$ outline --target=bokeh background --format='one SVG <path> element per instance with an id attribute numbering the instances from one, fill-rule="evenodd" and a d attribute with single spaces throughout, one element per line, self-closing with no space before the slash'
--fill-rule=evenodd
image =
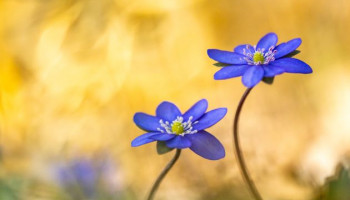
<path id="1" fill-rule="evenodd" d="M 220 0 L 216 1 L 204 0 L 48 0 L 1 0 L 0 8 L 0 200 L 77 199 L 143 199 L 160 171 L 172 157 L 173 152 L 163 155 L 157 155 L 154 143 L 131 149 L 130 141 L 143 132 L 134 125 L 132 119 L 134 112 L 154 113 L 156 106 L 163 100 L 173 101 L 184 111 L 199 99 L 206 98 L 209 102 L 209 108 L 225 107 L 229 109 L 227 116 L 216 126 L 209 129 L 226 147 L 226 157 L 219 161 L 205 160 L 188 150 L 184 150 L 178 162 L 162 184 L 155 199 L 171 200 L 178 199 L 200 200 L 251 199 L 241 177 L 233 151 L 231 132 L 234 110 L 245 89 L 239 79 L 213 81 L 213 75 L 218 69 L 206 55 L 206 49 L 211 48 L 230 50 L 239 44 L 248 43 L 254 44 L 267 32 L 277 32 L 280 43 L 296 37 L 302 37 L 301 53 L 296 57 L 308 63 L 315 72 L 310 75 L 285 74 L 276 78 L 272 86 L 261 83 L 253 90 L 243 110 L 240 127 L 241 144 L 252 176 L 264 198 L 272 200 L 348 199 L 345 195 L 350 189 L 347 170 L 350 153 L 350 2 L 346 0 Z M 332 197 L 326 192 L 339 185 L 344 194 Z M 337 168 L 342 183 L 335 183 L 336 178 L 326 178 L 335 174 Z"/>

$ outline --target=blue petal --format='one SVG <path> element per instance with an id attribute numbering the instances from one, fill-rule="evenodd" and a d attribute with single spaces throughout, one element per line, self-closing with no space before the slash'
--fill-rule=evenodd
<path id="1" fill-rule="evenodd" d="M 229 64 L 244 64 L 248 63 L 244 60 L 244 56 L 237 53 L 226 51 L 219 50 L 215 49 L 208 49 L 207 52 L 208 56 L 212 59 L 219 62 Z"/>
<path id="2" fill-rule="evenodd" d="M 158 117 L 166 121 L 171 122 L 177 118 L 177 116 L 182 116 L 180 111 L 177 107 L 177 106 L 170 102 L 164 101 L 157 107 L 156 112 L 157 117 Z"/>
<path id="3" fill-rule="evenodd" d="M 204 114 L 208 107 L 208 103 L 206 99 L 202 99 L 195 104 L 187 111 L 183 115 L 184 121 L 188 121 L 189 117 L 193 116 L 192 117 L 192 122 L 197 120 L 199 118 Z"/>
<path id="4" fill-rule="evenodd" d="M 135 147 L 145 144 L 155 141 L 156 140 L 149 138 L 152 136 L 159 134 L 159 132 L 149 132 L 151 133 L 146 133 L 137 137 L 131 142 L 131 146 L 134 147 Z"/>
<path id="5" fill-rule="evenodd" d="M 277 35 L 274 33 L 269 33 L 267 34 L 259 40 L 258 44 L 257 45 L 257 49 L 264 49 L 266 51 L 272 46 L 276 46 L 278 39 Z"/>
<path id="6" fill-rule="evenodd" d="M 255 51 L 253 46 L 252 46 L 248 44 L 243 44 L 245 45 L 240 45 L 234 48 L 234 52 L 244 55 L 246 55 L 243 53 L 247 53 L 245 54 L 249 53 L 254 54 Z"/>
<path id="7" fill-rule="evenodd" d="M 264 77 L 273 77 L 280 74 L 284 73 L 284 70 L 281 68 L 271 65 L 265 65 L 263 66 L 264 72 Z"/>
<path id="8" fill-rule="evenodd" d="M 292 52 L 298 48 L 302 42 L 303 41 L 299 38 L 296 38 L 291 40 L 286 43 L 279 44 L 275 49 L 277 51 L 274 57 L 277 59 L 282 57 Z"/>
<path id="9" fill-rule="evenodd" d="M 151 136 L 150 138 L 158 141 L 166 141 L 171 139 L 175 137 L 177 135 L 173 134 L 163 133 L 159 133 L 159 134 Z"/>
<path id="10" fill-rule="evenodd" d="M 203 130 L 212 126 L 222 119 L 226 114 L 227 112 L 227 108 L 219 108 L 210 111 L 206 113 L 200 118 L 198 119 L 198 123 L 193 124 L 193 130 L 197 130 L 198 131 Z"/>
<path id="11" fill-rule="evenodd" d="M 214 74 L 214 79 L 216 80 L 220 80 L 232 78 L 242 76 L 246 70 L 251 66 L 248 65 L 230 65 L 232 66 L 227 66 L 222 68 Z"/>
<path id="12" fill-rule="evenodd" d="M 261 66 L 257 65 L 258 66 L 251 66 L 244 74 L 242 78 L 242 81 L 245 86 L 249 88 L 253 87 L 261 81 L 264 75 L 264 70 Z"/>
<path id="13" fill-rule="evenodd" d="M 223 146 L 219 141 L 219 140 L 209 133 L 205 131 L 203 131 L 193 134 L 189 134 L 185 135 L 191 142 L 192 144 L 190 148 L 191 150 L 200 156 L 207 159 L 212 160 L 217 160 L 225 157 L 225 150 Z"/>
<path id="14" fill-rule="evenodd" d="M 280 58 L 282 59 L 274 60 L 276 61 L 270 63 L 271 65 L 276 66 L 285 70 L 285 72 L 294 73 L 300 73 L 305 74 L 312 73 L 312 70 L 310 66 L 302 61 L 294 58 Z"/>
<path id="15" fill-rule="evenodd" d="M 190 140 L 183 136 L 175 136 L 173 139 L 166 141 L 166 145 L 170 148 L 175 148 L 180 149 L 187 148 L 191 146 L 191 144 Z"/>
<path id="16" fill-rule="evenodd" d="M 157 128 L 161 127 L 159 121 L 161 120 L 157 117 L 149 115 L 144 113 L 139 112 L 135 114 L 133 119 L 136 125 L 142 129 L 148 131 L 157 131 Z"/>

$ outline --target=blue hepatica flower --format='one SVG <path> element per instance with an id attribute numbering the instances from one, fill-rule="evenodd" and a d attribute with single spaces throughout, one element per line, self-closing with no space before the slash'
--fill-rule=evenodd
<path id="1" fill-rule="evenodd" d="M 98 198 L 101 194 L 106 197 L 111 196 L 121 195 L 122 185 L 121 173 L 118 171 L 118 167 L 114 163 L 111 158 L 102 156 L 96 160 L 88 158 L 80 157 L 70 160 L 66 163 L 61 162 L 57 163 L 54 167 L 53 175 L 68 197 L 69 195 L 73 199 L 100 199 Z"/>
<path id="2" fill-rule="evenodd" d="M 259 40 L 258 44 L 254 46 L 247 44 L 237 46 L 233 52 L 214 49 L 209 49 L 207 52 L 209 57 L 214 60 L 219 62 L 224 67 L 215 73 L 214 79 L 219 80 L 242 76 L 242 81 L 245 86 L 249 88 L 253 87 L 261 81 L 264 77 L 271 78 L 284 72 L 293 73 L 300 73 L 305 74 L 312 73 L 312 70 L 310 66 L 302 61 L 291 57 L 294 51 L 299 47 L 302 42 L 300 38 L 296 38 L 284 43 L 282 43 L 276 46 L 278 39 L 277 35 L 274 33 L 268 33 Z"/>
<path id="3" fill-rule="evenodd" d="M 135 147 L 155 141 L 164 141 L 167 147 L 180 149 L 189 148 L 197 154 L 207 159 L 213 160 L 222 159 L 225 155 L 225 150 L 221 143 L 211 134 L 204 130 L 212 126 L 222 119 L 227 113 L 227 108 L 218 108 L 205 113 L 208 107 L 208 102 L 204 98 L 192 106 L 188 111 L 182 114 L 175 104 L 166 101 L 161 103 L 156 110 L 156 116 L 152 116 L 144 113 L 136 113 L 134 116 L 135 125 L 148 132 L 139 136 L 132 141 L 131 145 Z"/>

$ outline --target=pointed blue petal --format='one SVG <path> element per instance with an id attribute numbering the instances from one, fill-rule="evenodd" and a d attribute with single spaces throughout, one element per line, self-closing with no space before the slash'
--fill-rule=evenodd
<path id="1" fill-rule="evenodd" d="M 188 121 L 189 117 L 193 116 L 192 117 L 192 122 L 196 121 L 199 118 L 204 114 L 208 107 L 208 103 L 206 99 L 202 99 L 195 104 L 187 111 L 183 114 L 184 121 Z"/>
<path id="2" fill-rule="evenodd" d="M 210 111 L 206 113 L 200 118 L 199 118 L 197 123 L 193 124 L 193 130 L 197 130 L 198 131 L 203 130 L 212 126 L 222 119 L 226 114 L 227 112 L 227 108 L 219 108 Z"/>
<path id="3" fill-rule="evenodd" d="M 151 133 L 146 133 L 137 137 L 131 142 L 131 146 L 134 147 L 135 147 L 145 144 L 155 141 L 155 140 L 150 138 L 151 136 L 159 134 L 159 132 L 149 132 Z"/>
<path id="4" fill-rule="evenodd" d="M 258 44 L 257 45 L 257 49 L 264 49 L 266 51 L 271 47 L 273 46 L 274 47 L 276 46 L 278 39 L 277 35 L 274 33 L 269 33 L 267 34 L 259 40 Z"/>
<path id="5" fill-rule="evenodd" d="M 263 66 L 264 72 L 264 77 L 273 77 L 280 74 L 284 73 L 284 70 L 281 68 L 271 65 L 265 65 Z"/>
<path id="6" fill-rule="evenodd" d="M 285 72 L 294 73 L 300 73 L 305 74 L 312 73 L 312 70 L 310 66 L 302 61 L 294 58 L 282 58 L 269 63 L 272 65 L 281 68 L 285 70 Z"/>
<path id="7" fill-rule="evenodd" d="M 238 45 L 238 46 L 234 48 L 234 52 L 244 55 L 245 55 L 244 53 L 248 54 L 246 53 L 254 54 L 255 51 L 253 46 L 252 46 L 248 44 L 244 44 L 242 45 Z"/>
<path id="8" fill-rule="evenodd" d="M 212 160 L 217 160 L 225 157 L 225 150 L 223 146 L 216 137 L 205 131 L 200 131 L 202 132 L 197 132 L 199 133 L 185 135 L 191 142 L 192 144 L 190 148 L 191 150 L 200 156 L 207 159 Z"/>
<path id="9" fill-rule="evenodd" d="M 191 146 L 191 144 L 190 140 L 183 136 L 175 136 L 173 139 L 166 141 L 166 145 L 170 148 L 175 148 L 180 149 L 187 148 Z"/>
<path id="10" fill-rule="evenodd" d="M 159 133 L 159 134 L 151 136 L 150 139 L 153 139 L 157 141 L 166 141 L 171 139 L 175 137 L 177 135 L 173 134 L 163 133 Z"/>
<path id="11" fill-rule="evenodd" d="M 230 65 L 232 66 L 227 66 L 222 68 L 214 74 L 214 79 L 217 80 L 222 80 L 237 77 L 242 76 L 246 70 L 251 66 L 248 65 Z"/>
<path id="12" fill-rule="evenodd" d="M 157 117 L 149 115 L 144 113 L 139 112 L 135 114 L 133 119 L 136 125 L 140 128 L 147 131 L 157 131 L 157 128 L 161 127 L 159 121 L 161 120 Z"/>
<path id="13" fill-rule="evenodd" d="M 299 38 L 296 38 L 291 40 L 286 43 L 279 44 L 275 49 L 277 51 L 274 56 L 276 60 L 277 59 L 289 54 L 298 48 L 302 42 L 303 41 Z"/>
<path id="14" fill-rule="evenodd" d="M 208 49 L 207 52 L 208 56 L 212 59 L 219 62 L 227 64 L 244 64 L 248 63 L 244 60 L 244 56 L 240 54 L 232 52 L 219 50 L 215 49 Z"/>
<path id="15" fill-rule="evenodd" d="M 156 112 L 157 117 L 166 121 L 171 122 L 177 118 L 177 116 L 182 116 L 180 111 L 177 107 L 177 106 L 170 102 L 164 101 L 157 107 Z"/>
<path id="16" fill-rule="evenodd" d="M 257 65 L 258 66 L 251 66 L 244 74 L 242 78 L 242 82 L 245 86 L 249 88 L 253 87 L 261 81 L 264 75 L 264 70 L 261 66 Z"/>

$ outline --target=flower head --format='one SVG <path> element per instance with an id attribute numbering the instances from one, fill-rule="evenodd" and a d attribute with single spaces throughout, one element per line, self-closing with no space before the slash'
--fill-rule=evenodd
<path id="1" fill-rule="evenodd" d="M 58 162 L 53 165 L 53 174 L 54 178 L 62 188 L 65 194 L 73 199 L 96 199 L 102 195 L 106 197 L 111 196 L 121 195 L 122 185 L 122 178 L 121 173 L 119 168 L 109 156 L 100 155 L 99 158 L 95 159 L 84 157 L 76 157 L 66 162 Z"/>
<path id="2" fill-rule="evenodd" d="M 281 74 L 285 72 L 292 73 L 300 73 L 305 74 L 312 73 L 312 70 L 310 66 L 302 61 L 291 57 L 294 55 L 292 55 L 302 42 L 300 38 L 296 38 L 284 43 L 277 45 L 278 38 L 275 33 L 269 33 L 262 37 L 256 46 L 252 46 L 248 44 L 240 45 L 235 48 L 233 52 L 214 49 L 209 49 L 207 52 L 209 57 L 214 60 L 219 62 L 224 67 L 215 73 L 214 79 L 219 80 L 242 76 L 242 81 L 245 86 L 249 88 L 253 87 L 257 84 L 264 78 L 272 78 L 277 75 Z"/>
<path id="3" fill-rule="evenodd" d="M 212 110 L 206 113 L 208 105 L 207 100 L 203 99 L 192 106 L 188 111 L 182 114 L 175 104 L 166 101 L 161 103 L 156 110 L 156 116 L 152 116 L 144 113 L 136 113 L 134 116 L 135 125 L 148 132 L 139 136 L 132 141 L 131 145 L 135 147 L 155 141 L 160 141 L 164 142 L 168 148 L 175 148 L 180 149 L 189 148 L 197 154 L 207 159 L 213 160 L 222 159 L 225 155 L 225 151 L 221 143 L 212 135 L 203 129 L 211 127 L 223 118 L 227 112 L 227 108 L 220 108 Z"/>

